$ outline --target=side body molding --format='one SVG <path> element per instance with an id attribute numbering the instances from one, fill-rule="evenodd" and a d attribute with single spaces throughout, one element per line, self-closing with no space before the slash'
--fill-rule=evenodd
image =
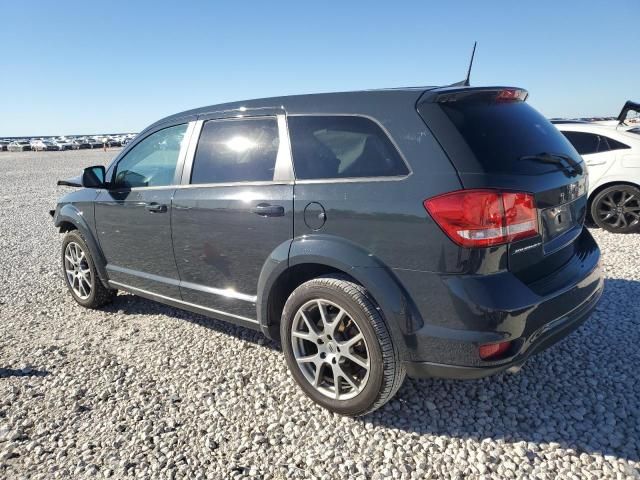
<path id="1" fill-rule="evenodd" d="M 85 218 L 84 213 L 79 210 L 75 205 L 69 203 L 61 206 L 59 210 L 55 212 L 54 221 L 54 225 L 59 229 L 63 223 L 70 223 L 76 227 L 81 233 L 85 240 L 93 258 L 98 275 L 103 285 L 108 286 L 108 277 L 105 266 L 106 262 L 101 250 L 93 229 Z"/>
<path id="2" fill-rule="evenodd" d="M 384 314 L 387 324 L 399 347 L 404 348 L 411 334 L 423 326 L 423 321 L 412 301 L 392 271 L 377 258 L 359 246 L 342 238 L 330 235 L 319 234 L 297 237 L 277 248 L 262 269 L 258 284 L 257 311 L 261 329 L 266 336 L 273 337 L 269 332 L 269 321 L 275 323 L 273 319 L 269 319 L 269 293 L 281 276 L 286 275 L 288 268 L 306 264 L 315 264 L 322 265 L 345 272 L 364 286 L 373 296 Z M 288 262 L 285 260 L 288 252 Z"/>

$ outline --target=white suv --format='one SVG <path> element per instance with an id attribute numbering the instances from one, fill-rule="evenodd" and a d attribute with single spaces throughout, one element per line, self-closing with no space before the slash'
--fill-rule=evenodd
<path id="1" fill-rule="evenodd" d="M 627 130 L 627 126 L 623 123 L 611 126 L 596 123 L 575 121 L 553 121 L 555 125 L 573 145 L 583 158 L 588 168 L 589 178 L 589 212 L 594 222 L 602 228 L 615 233 L 628 233 L 640 231 L 640 135 Z"/>

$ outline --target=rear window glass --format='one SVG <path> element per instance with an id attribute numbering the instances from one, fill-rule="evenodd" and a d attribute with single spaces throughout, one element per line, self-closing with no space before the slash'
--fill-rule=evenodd
<path id="1" fill-rule="evenodd" d="M 290 116 L 288 119 L 296 177 L 300 179 L 320 179 L 343 178 L 401 176 L 409 174 L 409 170 L 390 140 L 381 128 L 370 119 L 356 116 Z"/>
<path id="2" fill-rule="evenodd" d="M 522 157 L 546 153 L 568 155 L 579 161 L 572 146 L 546 118 L 525 102 L 507 102 L 497 103 L 480 95 L 479 98 L 440 104 L 443 110 L 459 132 L 486 173 L 540 174 L 552 171 L 557 171 L 557 167 L 545 163 L 522 159 Z"/>

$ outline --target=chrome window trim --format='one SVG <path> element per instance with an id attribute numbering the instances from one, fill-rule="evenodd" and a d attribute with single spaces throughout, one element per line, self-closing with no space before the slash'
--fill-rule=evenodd
<path id="1" fill-rule="evenodd" d="M 188 148 L 190 144 L 195 122 L 188 122 L 183 141 L 178 155 L 178 159 L 176 165 L 176 169 L 174 173 L 173 185 L 176 185 L 180 183 L 182 175 L 184 168 L 186 155 Z"/>
<path id="2" fill-rule="evenodd" d="M 294 184 L 320 184 L 343 183 L 360 183 L 383 182 L 387 182 L 402 181 L 408 178 L 411 174 L 410 172 L 409 174 L 400 176 L 366 177 L 356 177 L 334 178 L 308 179 L 296 180 Z"/>
<path id="3" fill-rule="evenodd" d="M 219 310 L 193 303 L 160 294 L 119 282 L 111 280 L 109 280 L 109 284 L 116 287 L 120 287 L 134 292 L 136 291 L 151 296 L 171 301 L 183 305 L 198 308 L 215 314 L 219 314 L 234 318 L 255 324 L 259 324 L 258 320 Z"/>
<path id="4" fill-rule="evenodd" d="M 230 182 L 224 183 L 190 184 L 182 184 L 173 187 L 179 190 L 188 189 L 206 188 L 217 187 L 237 187 L 266 186 L 288 185 L 292 185 L 295 183 L 292 181 L 250 181 L 246 182 Z"/>
<path id="5" fill-rule="evenodd" d="M 182 175 L 178 185 L 189 184 L 194 160 L 198 142 L 199 140 L 204 122 L 203 120 L 195 120 L 193 130 L 186 153 L 184 166 L 182 171 Z"/>
<path id="6" fill-rule="evenodd" d="M 289 134 L 285 114 L 278 114 L 277 119 L 279 139 L 279 144 L 274 171 L 273 181 L 276 182 L 280 181 L 291 182 L 295 179 L 293 167 L 293 160 Z"/>
<path id="7" fill-rule="evenodd" d="M 295 113 L 286 115 L 290 117 L 359 117 L 367 119 L 371 121 L 379 127 L 393 146 L 402 161 L 409 172 L 405 175 L 366 177 L 352 177 L 336 178 L 332 177 L 319 179 L 296 179 L 295 184 L 316 183 L 351 183 L 360 182 L 383 181 L 401 181 L 413 175 L 413 170 L 406 158 L 393 137 L 383 124 L 375 118 L 366 114 L 342 113 Z M 295 172 L 295 161 L 292 154 L 292 164 Z"/>

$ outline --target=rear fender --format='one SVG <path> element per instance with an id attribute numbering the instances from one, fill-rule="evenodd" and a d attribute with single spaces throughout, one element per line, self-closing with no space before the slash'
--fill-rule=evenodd
<path id="1" fill-rule="evenodd" d="M 410 298 L 392 271 L 377 258 L 359 246 L 342 238 L 329 235 L 304 235 L 278 247 L 263 267 L 258 284 L 257 312 L 262 331 L 268 335 L 269 326 L 268 309 L 269 293 L 282 275 L 286 275 L 289 268 L 299 265 L 310 264 L 326 266 L 345 273 L 352 277 L 369 291 L 383 314 L 397 347 L 405 347 L 408 337 L 414 332 L 422 327 L 424 322 Z"/>

